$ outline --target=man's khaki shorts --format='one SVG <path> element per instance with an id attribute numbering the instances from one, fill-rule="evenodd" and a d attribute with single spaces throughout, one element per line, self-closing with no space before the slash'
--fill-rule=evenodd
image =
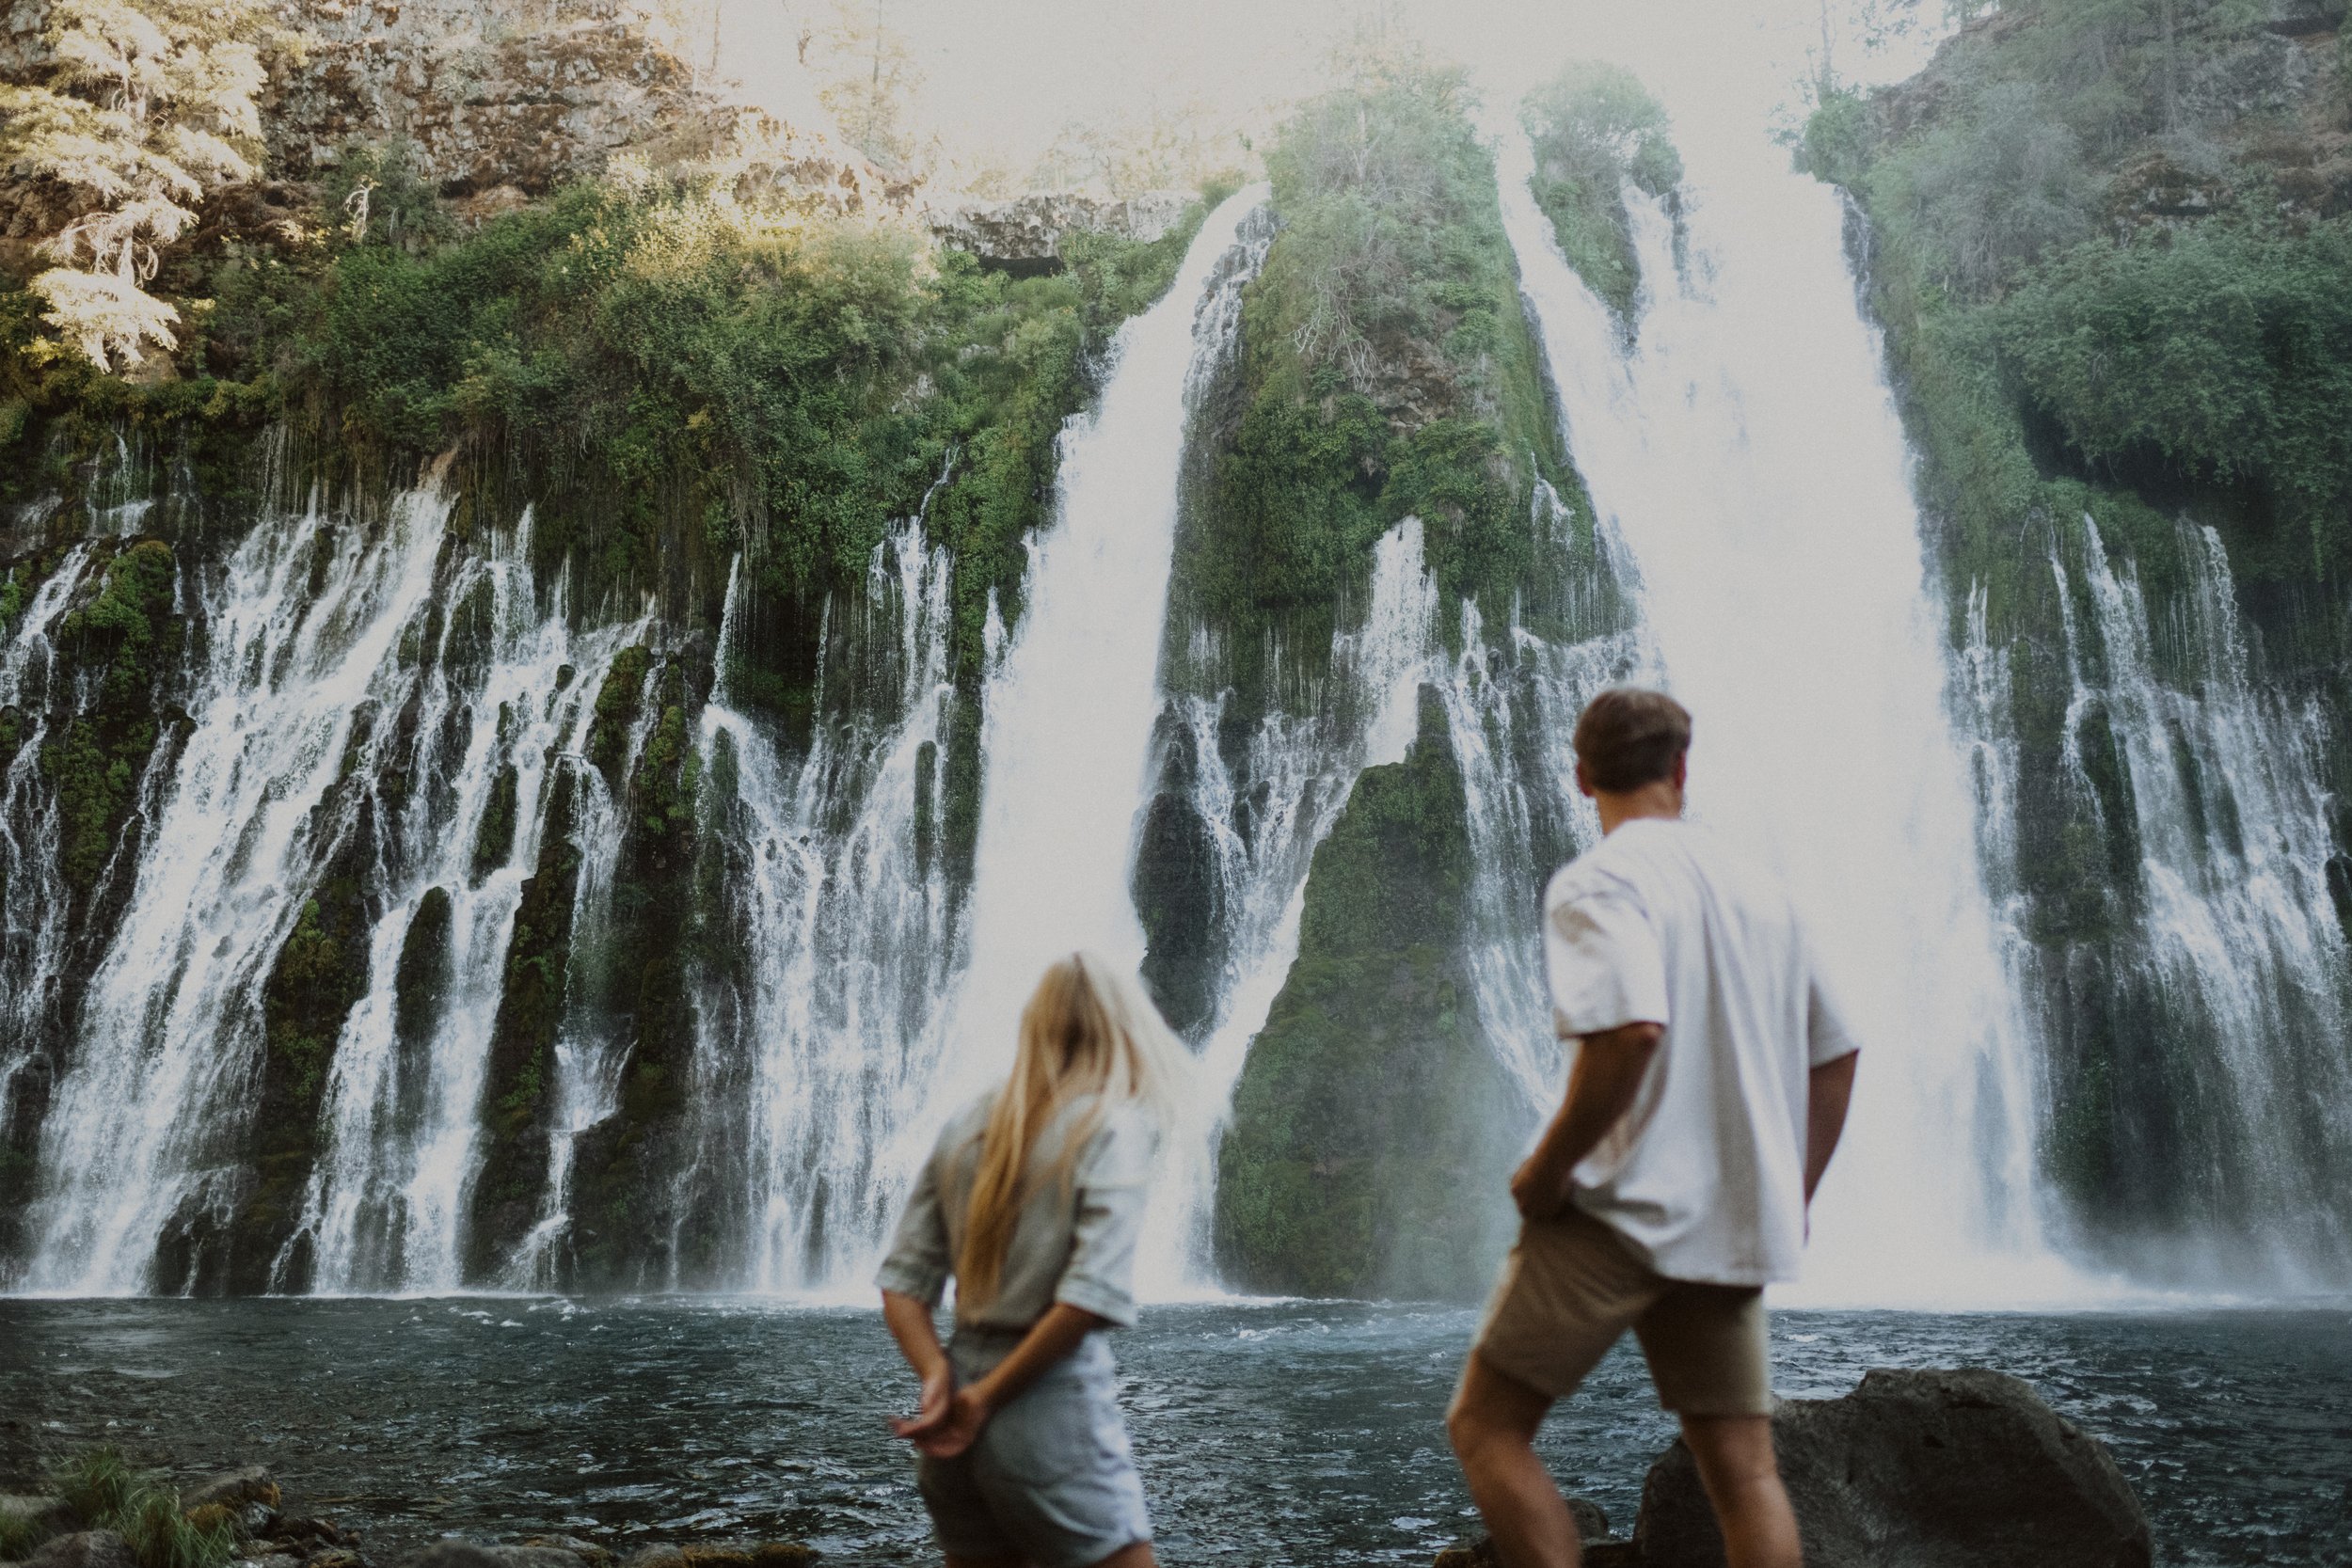
<path id="1" fill-rule="evenodd" d="M 1765 1314 L 1760 1288 L 1677 1281 L 1657 1275 L 1618 1233 L 1600 1221 L 1572 1208 L 1556 1220 L 1527 1223 L 1510 1254 L 1473 1343 L 1473 1351 L 1495 1370 L 1556 1400 L 1571 1394 L 1629 1326 L 1637 1334 L 1662 1407 L 1686 1416 L 1769 1415 L 1772 1407 Z"/>

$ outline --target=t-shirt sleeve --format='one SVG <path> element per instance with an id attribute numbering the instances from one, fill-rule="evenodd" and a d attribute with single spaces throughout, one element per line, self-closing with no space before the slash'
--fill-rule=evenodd
<path id="1" fill-rule="evenodd" d="M 1557 1029 L 1563 1037 L 1589 1036 L 1633 1022 L 1671 1023 L 1663 951 L 1651 920 L 1629 891 L 1590 887 L 1558 890 L 1548 902 L 1545 923 L 1546 968 Z"/>
<path id="2" fill-rule="evenodd" d="M 909 1296 L 936 1308 L 950 1272 L 949 1239 L 941 1204 L 937 1169 L 942 1156 L 936 1151 L 924 1162 L 898 1223 L 891 1246 L 875 1278 L 881 1290 Z"/>
<path id="3" fill-rule="evenodd" d="M 1149 1180 L 1157 1139 L 1149 1122 L 1137 1111 L 1123 1106 L 1110 1113 L 1093 1133 L 1072 1172 L 1075 1193 L 1073 1250 L 1053 1298 L 1121 1326 L 1133 1325 L 1137 1316 L 1133 1286 L 1135 1258 L 1149 1196 Z"/>
<path id="4" fill-rule="evenodd" d="M 1817 1068 L 1859 1051 L 1861 1042 L 1853 1034 L 1833 987 L 1823 977 L 1818 968 L 1812 968 L 1808 979 L 1807 1023 L 1808 1065 Z"/>

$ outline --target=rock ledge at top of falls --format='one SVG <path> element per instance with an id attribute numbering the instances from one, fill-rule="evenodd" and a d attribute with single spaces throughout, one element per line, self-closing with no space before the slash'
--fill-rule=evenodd
<path id="1" fill-rule="evenodd" d="M 1871 1370 L 1853 1392 L 1838 1399 L 1781 1402 L 1772 1416 L 1774 1449 L 1802 1528 L 1807 1568 L 2147 1568 L 2153 1559 L 2150 1526 L 2126 1480 L 2103 1444 L 2057 1414 L 2021 1379 L 1987 1370 Z M 1587 1562 L 1631 1568 L 1723 1568 L 1721 1540 L 1688 1449 L 1678 1438 L 1649 1470 L 1632 1539 L 1587 1551 Z M 1441 1568 L 1481 1563 L 1482 1544 L 1439 1555 Z"/>
<path id="2" fill-rule="evenodd" d="M 990 263 L 1043 269 L 1059 265 L 1065 242 L 1080 233 L 1106 233 L 1147 244 L 1164 237 L 1178 226 L 1195 197 L 1183 191 L 1152 191 L 1123 198 L 1101 198 L 1079 192 L 1040 192 L 1000 200 L 974 199 L 946 202 L 924 211 L 924 222 L 936 242 L 969 251 Z"/>

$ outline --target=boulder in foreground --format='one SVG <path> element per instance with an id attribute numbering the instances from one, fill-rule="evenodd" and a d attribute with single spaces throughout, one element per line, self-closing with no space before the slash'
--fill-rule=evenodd
<path id="1" fill-rule="evenodd" d="M 2147 1568 L 2153 1557 L 2151 1531 L 2137 1498 L 2104 1446 L 2060 1417 L 2020 1379 L 1989 1370 L 1879 1370 L 1870 1371 L 1853 1393 L 1836 1400 L 1783 1402 L 1772 1419 L 1780 1467 L 1798 1513 L 1808 1568 Z M 1648 1474 L 1634 1538 L 1642 1568 L 1722 1568 L 1722 1543 L 1688 1449 L 1678 1439 Z"/>

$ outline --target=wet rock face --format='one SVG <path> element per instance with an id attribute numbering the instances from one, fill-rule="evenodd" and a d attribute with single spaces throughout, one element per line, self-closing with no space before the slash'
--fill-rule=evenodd
<path id="1" fill-rule="evenodd" d="M 1035 193 L 1002 201 L 973 201 L 932 209 L 925 214 L 928 228 L 938 242 L 969 251 L 987 261 L 1020 272 L 1059 270 L 1064 245 L 1075 234 L 1104 233 L 1144 243 L 1157 241 L 1177 228 L 1193 198 L 1184 192 L 1152 192 L 1123 199 L 1100 198 L 1079 193 Z"/>
<path id="2" fill-rule="evenodd" d="M 2153 1561 L 2151 1531 L 2139 1504 L 2104 1446 L 2055 1413 L 2020 1379 L 1987 1370 L 1879 1370 L 1841 1400 L 1785 1402 L 1772 1418 L 1780 1467 L 1798 1514 L 1809 1568 L 2144 1568 Z M 1718 1568 L 1724 1562 L 1719 1535 L 1689 1450 L 1678 1440 L 1648 1473 L 1634 1538 L 1643 1568 Z"/>

